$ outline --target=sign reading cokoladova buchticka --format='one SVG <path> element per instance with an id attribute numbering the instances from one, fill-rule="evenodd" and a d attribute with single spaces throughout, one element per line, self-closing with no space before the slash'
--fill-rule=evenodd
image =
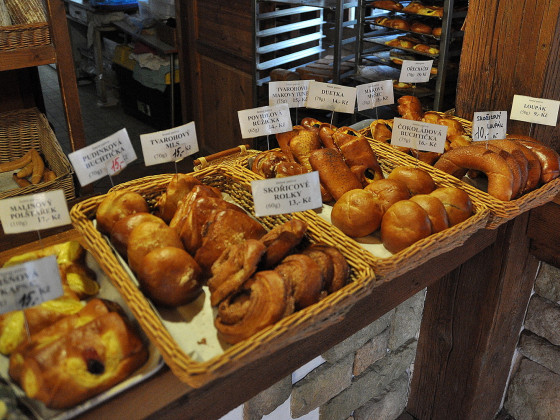
<path id="1" fill-rule="evenodd" d="M 307 108 L 321 109 L 345 113 L 354 113 L 357 92 L 355 87 L 311 81 L 309 86 L 309 90 L 306 105 Z"/>
<path id="2" fill-rule="evenodd" d="M 448 127 L 441 125 L 399 118 L 394 118 L 391 141 L 391 145 L 412 148 L 421 151 L 429 151 L 439 153 L 443 153 L 447 134 Z"/>
<path id="3" fill-rule="evenodd" d="M 507 111 L 490 111 L 486 112 L 474 112 L 473 119 L 472 137 L 473 141 L 486 141 L 496 139 L 505 139 L 507 131 Z"/>
<path id="4" fill-rule="evenodd" d="M 399 81 L 403 83 L 424 83 L 429 81 L 434 60 L 415 61 L 413 60 L 403 60 Z"/>
<path id="5" fill-rule="evenodd" d="M 269 82 L 269 105 L 287 104 L 289 108 L 295 108 L 304 107 L 306 102 L 309 88 L 310 80 L 295 80 L 293 81 L 281 81 Z"/>
<path id="6" fill-rule="evenodd" d="M 197 140 L 195 122 L 193 122 L 170 129 L 147 134 L 140 135 L 141 144 L 146 167 L 149 166 L 178 160 L 198 152 L 199 148 Z"/>
<path id="7" fill-rule="evenodd" d="M 393 80 L 385 80 L 359 85 L 356 87 L 357 91 L 357 95 L 358 111 L 360 111 L 386 105 L 390 105 L 394 103 L 394 99 Z"/>
<path id="8" fill-rule="evenodd" d="M 62 190 L 55 190 L 28 195 L 13 197 L 0 200 L 0 221 L 6 234 L 20 233 L 52 228 L 71 224 L 67 203 L 64 194 Z"/>
<path id="9" fill-rule="evenodd" d="M 532 97 L 520 95 L 514 95 L 510 117 L 512 120 L 516 120 L 539 124 L 552 126 L 556 126 L 560 107 L 560 101 Z"/>
<path id="10" fill-rule="evenodd" d="M 63 289 L 60 274 L 55 256 L 51 255 L 46 257 L 20 264 L 0 269 L 0 313 L 4 313 L 29 308 L 37 305 L 43 302 L 57 298 L 63 295 Z"/>
<path id="11" fill-rule="evenodd" d="M 91 145 L 71 153 L 68 156 L 71 163 L 82 187 L 102 178 L 108 174 L 107 167 L 107 162 L 119 155 L 127 165 L 138 158 L 137 157 L 125 127 L 117 132 Z"/>
<path id="12" fill-rule="evenodd" d="M 286 132 L 292 130 L 292 123 L 289 108 L 287 104 L 277 104 L 279 105 L 266 106 L 238 111 L 238 116 L 242 138 L 251 138 Z"/>

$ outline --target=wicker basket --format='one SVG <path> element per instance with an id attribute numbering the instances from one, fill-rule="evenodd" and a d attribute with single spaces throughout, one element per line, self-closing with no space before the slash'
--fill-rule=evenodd
<path id="1" fill-rule="evenodd" d="M 371 139 L 371 133 L 368 127 L 360 131 L 369 139 L 374 151 L 392 151 L 394 156 L 403 162 L 409 165 L 417 165 L 423 169 L 430 171 L 434 180 L 442 183 L 442 185 L 456 186 L 465 190 L 469 195 L 485 205 L 490 211 L 490 215 L 486 228 L 493 229 L 523 213 L 531 209 L 542 205 L 552 200 L 560 191 L 560 179 L 556 179 L 546 184 L 535 190 L 523 195 L 522 197 L 509 201 L 502 201 L 475 187 L 443 172 L 426 163 L 417 161 L 414 157 L 398 151 L 387 144 Z M 466 132 L 470 135 L 472 131 L 472 124 L 470 121 L 457 117 L 439 113 L 441 115 L 458 120 L 463 126 Z"/>
<path id="2" fill-rule="evenodd" d="M 11 190 L 0 192 L 0 199 L 10 197 L 60 189 L 64 190 L 65 198 L 69 200 L 75 197 L 75 192 L 72 174 L 73 170 L 66 156 L 63 152 L 45 116 L 34 108 L 21 110 L 0 114 L 0 163 L 10 161 L 20 157 L 33 147 L 44 156 L 45 164 L 57 175 L 54 180 Z"/>
<path id="3" fill-rule="evenodd" d="M 234 148 L 228 149 L 218 153 L 199 158 L 194 161 L 194 170 L 197 171 L 205 168 L 211 165 L 216 165 L 237 166 L 239 161 L 246 159 L 259 153 L 259 150 L 249 149 L 249 145 L 241 145 Z"/>
<path id="4" fill-rule="evenodd" d="M 373 272 L 365 261 L 365 252 L 338 232 L 324 231 L 324 227 L 309 223 L 308 238 L 311 242 L 325 242 L 338 248 L 345 256 L 351 267 L 351 282 L 345 287 L 316 304 L 299 311 L 239 343 L 228 348 L 220 355 L 203 362 L 196 362 L 180 348 L 160 319 L 149 302 L 135 285 L 124 266 L 120 264 L 108 243 L 95 228 L 92 221 L 97 208 L 106 196 L 102 195 L 85 200 L 75 205 L 70 212 L 75 227 L 84 237 L 90 250 L 127 301 L 137 319 L 151 340 L 160 350 L 166 362 L 179 379 L 194 387 L 198 387 L 238 370 L 264 354 L 270 354 L 306 337 L 318 328 L 341 320 L 355 302 L 370 292 L 376 282 Z M 240 205 L 252 213 L 253 205 L 248 183 L 251 179 L 232 167 L 214 165 L 191 174 L 204 183 L 214 186 L 227 193 Z M 148 177 L 116 186 L 111 191 L 126 189 L 141 193 L 151 206 L 165 190 L 173 174 Z M 288 220 L 286 216 L 272 216 L 258 219 L 269 228 Z M 305 213 L 291 215 L 309 222 Z"/>
<path id="5" fill-rule="evenodd" d="M 0 27 L 0 51 L 6 51 L 47 45 L 51 43 L 51 37 L 48 23 L 42 22 L 43 23 L 24 24 L 2 27 Z"/>

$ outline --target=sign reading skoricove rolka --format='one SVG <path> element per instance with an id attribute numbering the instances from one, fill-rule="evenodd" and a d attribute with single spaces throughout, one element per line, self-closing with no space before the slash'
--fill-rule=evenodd
<path id="1" fill-rule="evenodd" d="M 199 148 L 197 140 L 195 123 L 194 121 L 184 125 L 170 129 L 147 134 L 140 135 L 141 142 L 145 164 L 147 166 L 169 162 L 178 160 L 198 152 Z"/>
<path id="2" fill-rule="evenodd" d="M 63 290 L 57 262 L 55 255 L 45 257 L 21 264 L 0 269 L 0 313 L 4 313 L 29 308 L 37 305 L 43 302 L 57 298 L 63 295 Z"/>
<path id="3" fill-rule="evenodd" d="M 319 176 L 317 171 L 304 174 L 286 177 L 252 181 L 251 186 L 254 203 L 256 217 L 283 214 L 320 208 L 322 205 Z"/>
<path id="4" fill-rule="evenodd" d="M 305 106 L 308 94 L 310 80 L 296 80 L 292 81 L 277 81 L 269 83 L 269 105 L 287 104 L 289 108 L 297 108 Z"/>
<path id="5" fill-rule="evenodd" d="M 115 157 L 119 156 L 128 164 L 137 159 L 137 157 L 125 127 L 114 134 L 91 145 L 71 153 L 68 156 L 77 176 L 81 186 L 87 185 L 108 175 L 106 163 Z"/>
<path id="6" fill-rule="evenodd" d="M 411 148 L 422 151 L 429 151 L 439 153 L 443 153 L 447 134 L 448 127 L 446 126 L 399 118 L 394 118 L 391 141 L 391 145 Z"/>
<path id="7" fill-rule="evenodd" d="M 68 208 L 64 194 L 62 190 L 55 190 L 46 192 L 29 195 L 21 196 L 0 200 L 0 221 L 6 234 L 12 234 L 51 228 L 67 225 L 71 224 Z"/>
<path id="8" fill-rule="evenodd" d="M 272 106 L 265 106 L 257 108 L 242 110 L 238 111 L 238 116 L 242 138 L 251 138 L 286 132 L 292 130 L 292 124 L 289 107 L 285 103 Z"/>
<path id="9" fill-rule="evenodd" d="M 374 82 L 357 86 L 357 95 L 358 111 L 375 108 L 381 106 L 394 104 L 394 99 L 393 80 L 385 80 L 383 81 Z"/>
<path id="10" fill-rule="evenodd" d="M 357 93 L 355 87 L 311 81 L 309 86 L 309 90 L 306 105 L 307 108 L 320 109 L 346 113 L 354 113 Z"/>
<path id="11" fill-rule="evenodd" d="M 516 120 L 539 124 L 552 126 L 556 126 L 560 107 L 560 101 L 532 97 L 520 95 L 514 95 L 510 117 L 512 120 Z"/>

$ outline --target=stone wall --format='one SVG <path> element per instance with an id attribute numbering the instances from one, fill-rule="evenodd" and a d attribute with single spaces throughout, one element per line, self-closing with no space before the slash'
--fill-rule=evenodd
<path id="1" fill-rule="evenodd" d="M 517 420 L 560 419 L 560 270 L 543 262 L 536 280 L 534 291 L 528 306 L 524 328 L 521 334 L 518 346 L 518 353 L 515 361 L 512 375 L 504 403 L 504 408 L 510 416 Z"/>
<path id="2" fill-rule="evenodd" d="M 370 420 L 395 420 L 404 410 L 407 402 L 409 385 L 416 349 L 426 291 L 422 291 L 366 327 L 328 351 L 225 416 L 221 420 L 287 420 L 292 419 L 315 420 Z"/>

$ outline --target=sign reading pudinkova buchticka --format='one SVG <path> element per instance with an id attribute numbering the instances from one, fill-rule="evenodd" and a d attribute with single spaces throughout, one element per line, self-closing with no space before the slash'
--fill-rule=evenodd
<path id="1" fill-rule="evenodd" d="M 0 269 L 0 314 L 17 310 L 21 310 L 35 306 L 43 302 L 57 298 L 63 295 L 63 291 L 61 279 L 56 258 L 54 255 L 31 261 L 21 264 Z"/>
<path id="2" fill-rule="evenodd" d="M 20 196 L 0 200 L 0 220 L 5 233 L 9 234 L 26 232 L 52 228 L 71 224 L 68 208 L 64 194 L 62 190 L 55 190 L 35 194 Z"/>
<path id="3" fill-rule="evenodd" d="M 357 92 L 355 87 L 311 81 L 309 86 L 309 90 L 306 105 L 307 108 L 320 109 L 346 113 L 354 113 Z"/>
<path id="4" fill-rule="evenodd" d="M 358 111 L 369 109 L 385 105 L 390 105 L 394 103 L 393 80 L 386 80 L 375 82 L 359 85 L 356 87 L 357 91 L 357 95 Z"/>
<path id="5" fill-rule="evenodd" d="M 255 214 L 258 217 L 296 212 L 319 208 L 322 206 L 319 176 L 317 171 L 304 174 L 286 177 L 252 181 L 251 185 L 254 202 Z"/>
<path id="6" fill-rule="evenodd" d="M 448 127 L 446 126 L 399 118 L 394 118 L 391 141 L 391 145 L 412 148 L 421 151 L 429 151 L 439 153 L 443 153 L 447 134 Z"/>
<path id="7" fill-rule="evenodd" d="M 474 112 L 473 120 L 472 137 L 473 141 L 486 141 L 496 139 L 505 139 L 507 131 L 507 111 L 491 111 L 487 112 Z"/>
<path id="8" fill-rule="evenodd" d="M 195 123 L 194 121 L 187 124 L 166 130 L 140 135 L 141 144 L 146 167 L 149 166 L 178 160 L 198 152 L 199 150 L 196 133 Z"/>
<path id="9" fill-rule="evenodd" d="M 512 120 L 516 120 L 539 124 L 552 126 L 556 126 L 560 105 L 560 101 L 532 97 L 519 95 L 514 95 L 510 117 Z"/>
<path id="10" fill-rule="evenodd" d="M 287 104 L 279 104 L 272 106 L 265 106 L 257 108 L 242 110 L 238 111 L 238 115 L 242 138 L 251 138 L 286 132 L 292 130 L 292 123 L 289 108 Z"/>
<path id="11" fill-rule="evenodd" d="M 269 105 L 287 104 L 289 108 L 293 108 L 304 107 L 306 102 L 308 93 L 310 80 L 295 80 L 293 81 L 281 81 L 269 82 Z"/>
<path id="12" fill-rule="evenodd" d="M 408 60 L 403 60 L 399 81 L 403 83 L 424 83 L 429 81 L 431 73 L 431 69 L 433 65 L 433 60 L 418 61 Z"/>
<path id="13" fill-rule="evenodd" d="M 68 156 L 77 176 L 81 186 L 87 185 L 108 175 L 106 163 L 115 157 L 120 156 L 128 164 L 137 159 L 137 157 L 125 127 L 117 132 L 91 145 L 71 153 Z"/>

